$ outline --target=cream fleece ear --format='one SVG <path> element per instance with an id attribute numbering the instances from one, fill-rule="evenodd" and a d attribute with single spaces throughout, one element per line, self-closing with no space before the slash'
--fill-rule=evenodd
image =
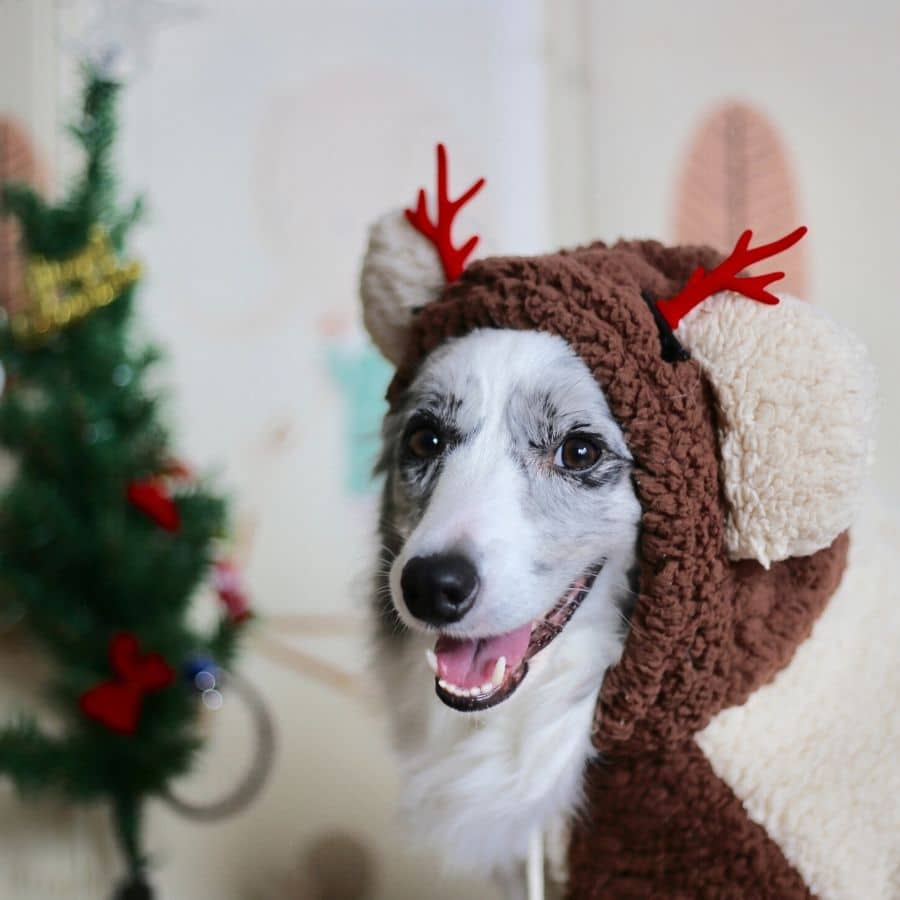
<path id="1" fill-rule="evenodd" d="M 727 291 L 710 298 L 685 316 L 674 333 L 705 371 L 715 391 L 718 407 L 722 482 L 729 509 L 725 540 L 731 558 L 757 560 L 764 565 L 796 555 L 808 555 L 827 546 L 852 523 L 871 450 L 871 435 L 874 406 L 874 377 L 861 344 L 815 307 L 784 295 L 776 306 L 764 305 Z"/>
<path id="2" fill-rule="evenodd" d="M 372 338 L 385 357 L 396 365 L 401 363 L 405 354 L 407 333 L 415 310 L 423 306 L 435 297 L 445 285 L 445 278 L 440 259 L 433 245 L 408 222 L 402 209 L 383 215 L 370 229 L 369 240 L 361 272 L 360 285 L 364 322 Z"/>

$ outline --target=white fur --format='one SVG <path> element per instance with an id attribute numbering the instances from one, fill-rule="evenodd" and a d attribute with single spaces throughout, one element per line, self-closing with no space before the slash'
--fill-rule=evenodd
<path id="1" fill-rule="evenodd" d="M 481 331 L 447 344 L 427 361 L 416 383 L 466 399 L 461 415 L 478 432 L 447 459 L 424 515 L 406 538 L 391 568 L 392 599 L 410 634 L 400 642 L 382 641 L 376 663 L 392 718 L 403 787 L 402 808 L 412 839 L 438 852 L 448 870 L 501 877 L 514 897 L 534 827 L 558 829 L 578 806 L 583 769 L 592 752 L 590 734 L 597 696 L 606 669 L 619 659 L 625 633 L 616 600 L 622 596 L 633 559 L 640 509 L 628 476 L 570 504 L 554 498 L 554 474 L 541 475 L 530 491 L 520 465 L 511 457 L 509 425 L 517 399 L 553 382 L 579 415 L 596 423 L 610 449 L 629 460 L 627 448 L 600 389 L 586 367 L 560 338 L 534 332 Z M 546 613 L 578 573 L 600 557 L 608 560 L 587 598 L 559 637 L 531 661 L 529 673 L 516 693 L 496 707 L 479 713 L 461 713 L 446 707 L 437 697 L 424 653 L 436 641 L 404 607 L 399 579 L 407 559 L 461 546 L 477 559 L 483 589 L 473 610 L 449 631 L 461 637 L 502 633 Z M 523 515 L 523 507 L 543 489 L 549 492 L 539 508 Z M 547 573 L 535 576 L 530 567 L 538 556 L 550 565 Z M 545 506 L 552 508 L 547 521 L 541 517 Z M 547 535 L 562 537 L 559 547 Z"/>
<path id="2" fill-rule="evenodd" d="M 825 900 L 897 900 L 900 896 L 900 656 L 896 645 L 900 632 L 900 591 L 894 570 L 900 549 L 900 530 L 896 517 L 868 509 L 854 533 L 850 565 L 843 583 L 788 667 L 741 706 L 722 711 L 696 739 L 717 773 L 738 795 L 752 819 L 762 825 L 803 877 L 813 894 Z"/>
<path id="3" fill-rule="evenodd" d="M 446 281 L 435 247 L 408 223 L 402 210 L 396 210 L 382 216 L 370 229 L 369 241 L 360 277 L 360 287 L 365 325 L 376 344 L 387 359 L 398 365 L 403 361 L 407 333 L 414 309 L 423 306 L 438 294 Z"/>
<path id="4" fill-rule="evenodd" d="M 715 390 L 719 413 L 722 483 L 730 508 L 726 529 L 726 545 L 731 557 L 755 559 L 767 566 L 773 561 L 811 554 L 829 545 L 853 520 L 870 456 L 875 382 L 862 345 L 819 309 L 785 295 L 776 306 L 763 305 L 727 291 L 714 296 L 688 314 L 675 333 L 704 369 Z"/>

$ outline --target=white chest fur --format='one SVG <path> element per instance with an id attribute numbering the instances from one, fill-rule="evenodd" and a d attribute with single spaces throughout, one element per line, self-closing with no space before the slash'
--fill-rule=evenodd
<path id="1" fill-rule="evenodd" d="M 598 691 L 606 668 L 617 660 L 621 650 L 619 614 L 609 599 L 603 577 L 559 639 L 531 662 L 531 671 L 515 695 L 498 707 L 479 714 L 463 714 L 447 708 L 436 698 L 423 651 L 434 642 L 420 635 L 409 636 L 402 650 L 383 648 L 378 665 L 388 693 L 402 784 L 402 810 L 412 838 L 438 853 L 449 871 L 504 876 L 519 868 L 527 858 L 529 839 L 535 828 L 545 829 L 571 814 L 579 802 L 584 765 L 592 753 L 589 734 Z"/>

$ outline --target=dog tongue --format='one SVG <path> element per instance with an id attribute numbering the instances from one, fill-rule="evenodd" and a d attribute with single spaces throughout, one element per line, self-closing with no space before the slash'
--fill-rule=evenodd
<path id="1" fill-rule="evenodd" d="M 490 681 L 497 661 L 501 657 L 506 657 L 506 671 L 515 670 L 523 659 L 528 647 L 531 631 L 531 623 L 527 623 L 519 628 L 495 637 L 479 639 L 458 639 L 441 635 L 435 646 L 438 668 L 438 677 L 457 686 L 469 688 L 478 687 Z"/>

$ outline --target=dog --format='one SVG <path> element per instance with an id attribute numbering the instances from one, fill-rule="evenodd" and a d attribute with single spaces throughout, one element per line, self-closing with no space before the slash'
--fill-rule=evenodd
<path id="1" fill-rule="evenodd" d="M 438 146 L 435 214 L 423 188 L 414 207 L 385 214 L 372 227 L 361 274 L 364 323 L 378 348 L 396 366 L 384 428 L 381 554 L 374 587 L 378 637 L 375 668 L 387 698 L 403 786 L 402 806 L 413 837 L 437 850 L 448 869 L 497 877 L 509 897 L 522 897 L 526 858 L 529 897 L 539 896 L 540 836 L 553 873 L 570 897 L 810 897 L 896 896 L 896 835 L 884 785 L 896 784 L 898 769 L 865 702 L 873 685 L 897 684 L 896 656 L 880 650 L 877 624 L 896 612 L 878 590 L 841 587 L 871 448 L 875 381 L 861 344 L 819 309 L 768 288 L 782 273 L 741 274 L 802 240 L 804 226 L 762 245 L 746 230 L 726 258 L 712 248 L 623 239 L 535 256 L 489 256 L 466 264 L 478 240 L 452 241 L 453 218 L 483 182 L 450 199 L 446 148 Z M 848 657 L 848 640 L 871 650 Z"/>
<path id="2" fill-rule="evenodd" d="M 380 519 L 381 553 L 375 592 L 378 617 L 377 672 L 388 698 L 403 786 L 402 806 L 411 833 L 439 853 L 448 870 L 494 877 L 515 897 L 533 828 L 551 829 L 578 811 L 583 768 L 592 754 L 591 723 L 604 672 L 619 659 L 628 627 L 641 510 L 631 481 L 632 457 L 602 391 L 585 364 L 560 337 L 535 331 L 480 330 L 445 345 L 429 357 L 397 407 L 385 419 L 379 470 L 385 478 Z"/>

